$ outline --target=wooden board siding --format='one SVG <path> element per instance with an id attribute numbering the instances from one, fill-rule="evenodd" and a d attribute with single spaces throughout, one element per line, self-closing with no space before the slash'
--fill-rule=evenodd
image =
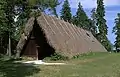
<path id="1" fill-rule="evenodd" d="M 36 40 L 30 39 L 27 45 L 26 46 L 25 51 L 24 49 L 24 54 L 23 55 L 30 57 L 37 58 L 37 53 L 38 53 L 35 41 Z"/>

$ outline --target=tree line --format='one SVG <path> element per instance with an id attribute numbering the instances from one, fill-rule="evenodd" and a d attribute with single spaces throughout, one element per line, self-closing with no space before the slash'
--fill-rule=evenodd
<path id="1" fill-rule="evenodd" d="M 6 54 L 10 56 L 13 54 L 15 54 L 15 51 L 14 51 L 18 42 L 20 38 L 20 35 L 23 31 L 24 26 L 27 21 L 31 16 L 35 16 L 35 17 L 39 15 L 39 12 L 45 12 L 46 10 L 57 17 L 59 17 L 57 13 L 57 11 L 56 7 L 62 3 L 63 2 L 59 2 L 59 0 L 1 0 L 0 3 L 0 51 L 1 51 L 0 53 Z M 79 1 L 78 8 L 76 13 L 77 14 L 73 16 L 71 10 L 70 5 L 68 0 L 64 0 L 64 2 L 62 6 L 62 8 L 60 12 L 60 18 L 64 20 L 65 21 L 72 23 L 77 26 L 81 28 L 85 29 L 92 32 L 92 33 L 105 48 L 109 51 L 113 50 L 112 49 L 112 45 L 108 39 L 107 37 L 108 31 L 108 26 L 107 28 L 105 17 L 104 19 L 105 14 L 105 10 L 103 0 L 97 0 L 97 8 L 93 8 L 91 12 L 91 18 L 88 17 L 86 13 L 85 13 L 83 8 L 80 2 Z M 113 30 L 117 36 L 116 38 L 115 45 L 116 49 L 119 49 L 120 47 L 120 31 L 119 33 L 120 29 L 119 25 L 120 23 L 120 14 L 118 14 L 118 18 L 116 18 L 115 22 L 116 24 Z"/>

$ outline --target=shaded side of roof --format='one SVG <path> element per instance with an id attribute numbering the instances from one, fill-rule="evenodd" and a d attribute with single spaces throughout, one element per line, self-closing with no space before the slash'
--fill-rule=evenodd
<path id="1" fill-rule="evenodd" d="M 17 45 L 16 49 L 18 54 L 21 53 L 22 50 L 30 34 L 33 29 L 34 22 L 35 18 L 33 17 L 31 17 L 28 21 L 26 25 L 25 26 L 24 32 L 21 34 L 21 37 Z"/>

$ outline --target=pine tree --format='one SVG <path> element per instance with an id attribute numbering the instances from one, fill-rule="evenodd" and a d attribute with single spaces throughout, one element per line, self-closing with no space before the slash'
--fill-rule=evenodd
<path id="1" fill-rule="evenodd" d="M 50 0 L 49 4 L 50 8 L 49 9 L 51 13 L 57 17 L 58 17 L 58 16 L 57 12 L 56 7 L 62 3 L 57 1 L 59 0 Z"/>
<path id="2" fill-rule="evenodd" d="M 108 28 L 106 24 L 106 21 L 104 17 L 105 15 L 105 10 L 103 0 L 97 0 L 97 4 L 96 15 L 97 22 L 96 25 L 97 25 L 99 30 L 99 34 L 98 34 L 97 38 L 108 51 L 109 51 L 109 45 L 110 47 L 109 42 L 107 36 L 108 32 L 107 28 Z"/>
<path id="3" fill-rule="evenodd" d="M 5 21 L 6 19 L 4 13 L 3 5 L 5 2 L 6 1 L 2 0 L 0 2 L 0 47 L 1 53 L 4 53 L 5 55 L 8 42 L 8 39 L 5 39 L 9 36 L 7 36 L 5 30 L 6 32 L 7 27 Z"/>
<path id="4" fill-rule="evenodd" d="M 2 38 L 5 38 L 7 42 L 4 42 L 5 46 L 6 44 L 6 49 L 8 49 L 7 53 L 9 56 L 10 58 L 12 54 L 11 51 L 12 53 L 11 48 L 11 40 L 14 39 L 13 34 L 14 36 L 15 29 L 14 20 L 15 16 L 14 12 L 15 0 L 4 0 L 3 2 L 1 1 L 2 2 L 1 5 L 1 9 L 0 9 L 4 15 L 4 16 L 0 18 L 3 22 L 1 22 L 2 26 L 1 24 L 2 28 L 2 31 L 4 35 L 3 34 L 4 37 Z M 5 35 L 7 36 L 4 36 Z"/>
<path id="5" fill-rule="evenodd" d="M 61 19 L 65 20 L 66 21 L 71 22 L 72 17 L 71 10 L 68 0 L 65 0 L 63 5 L 62 8 L 61 13 L 60 11 L 61 15 Z"/>
<path id="6" fill-rule="evenodd" d="M 90 24 L 87 16 L 82 7 L 81 3 L 79 2 L 78 8 L 75 16 L 74 17 L 74 22 L 75 20 L 74 24 L 84 29 L 89 30 L 90 26 L 89 24 Z"/>
<path id="7" fill-rule="evenodd" d="M 115 20 L 116 25 L 115 26 L 113 29 L 114 34 L 115 32 L 116 38 L 115 45 L 117 52 L 120 52 L 120 13 L 118 13 L 118 16 Z"/>

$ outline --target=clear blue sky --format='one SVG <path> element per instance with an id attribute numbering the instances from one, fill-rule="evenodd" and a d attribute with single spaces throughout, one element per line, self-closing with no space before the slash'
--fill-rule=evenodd
<path id="1" fill-rule="evenodd" d="M 105 12 L 106 10 L 106 14 L 105 18 L 107 21 L 107 23 L 106 23 L 108 26 L 108 37 L 111 42 L 114 43 L 115 39 L 115 36 L 112 32 L 112 30 L 115 24 L 114 23 L 115 18 L 117 17 L 117 13 L 120 13 L 120 0 L 104 0 L 105 10 L 106 8 Z M 91 12 L 92 8 L 95 8 L 96 6 L 96 1 L 98 0 L 69 0 L 70 6 L 71 6 L 71 10 L 73 15 L 75 14 L 78 7 L 78 5 L 79 1 L 80 1 L 87 15 L 90 17 Z M 61 9 L 61 6 L 63 3 L 61 5 L 57 7 L 57 12 L 59 13 Z M 63 2 L 65 0 L 58 0 Z"/>

